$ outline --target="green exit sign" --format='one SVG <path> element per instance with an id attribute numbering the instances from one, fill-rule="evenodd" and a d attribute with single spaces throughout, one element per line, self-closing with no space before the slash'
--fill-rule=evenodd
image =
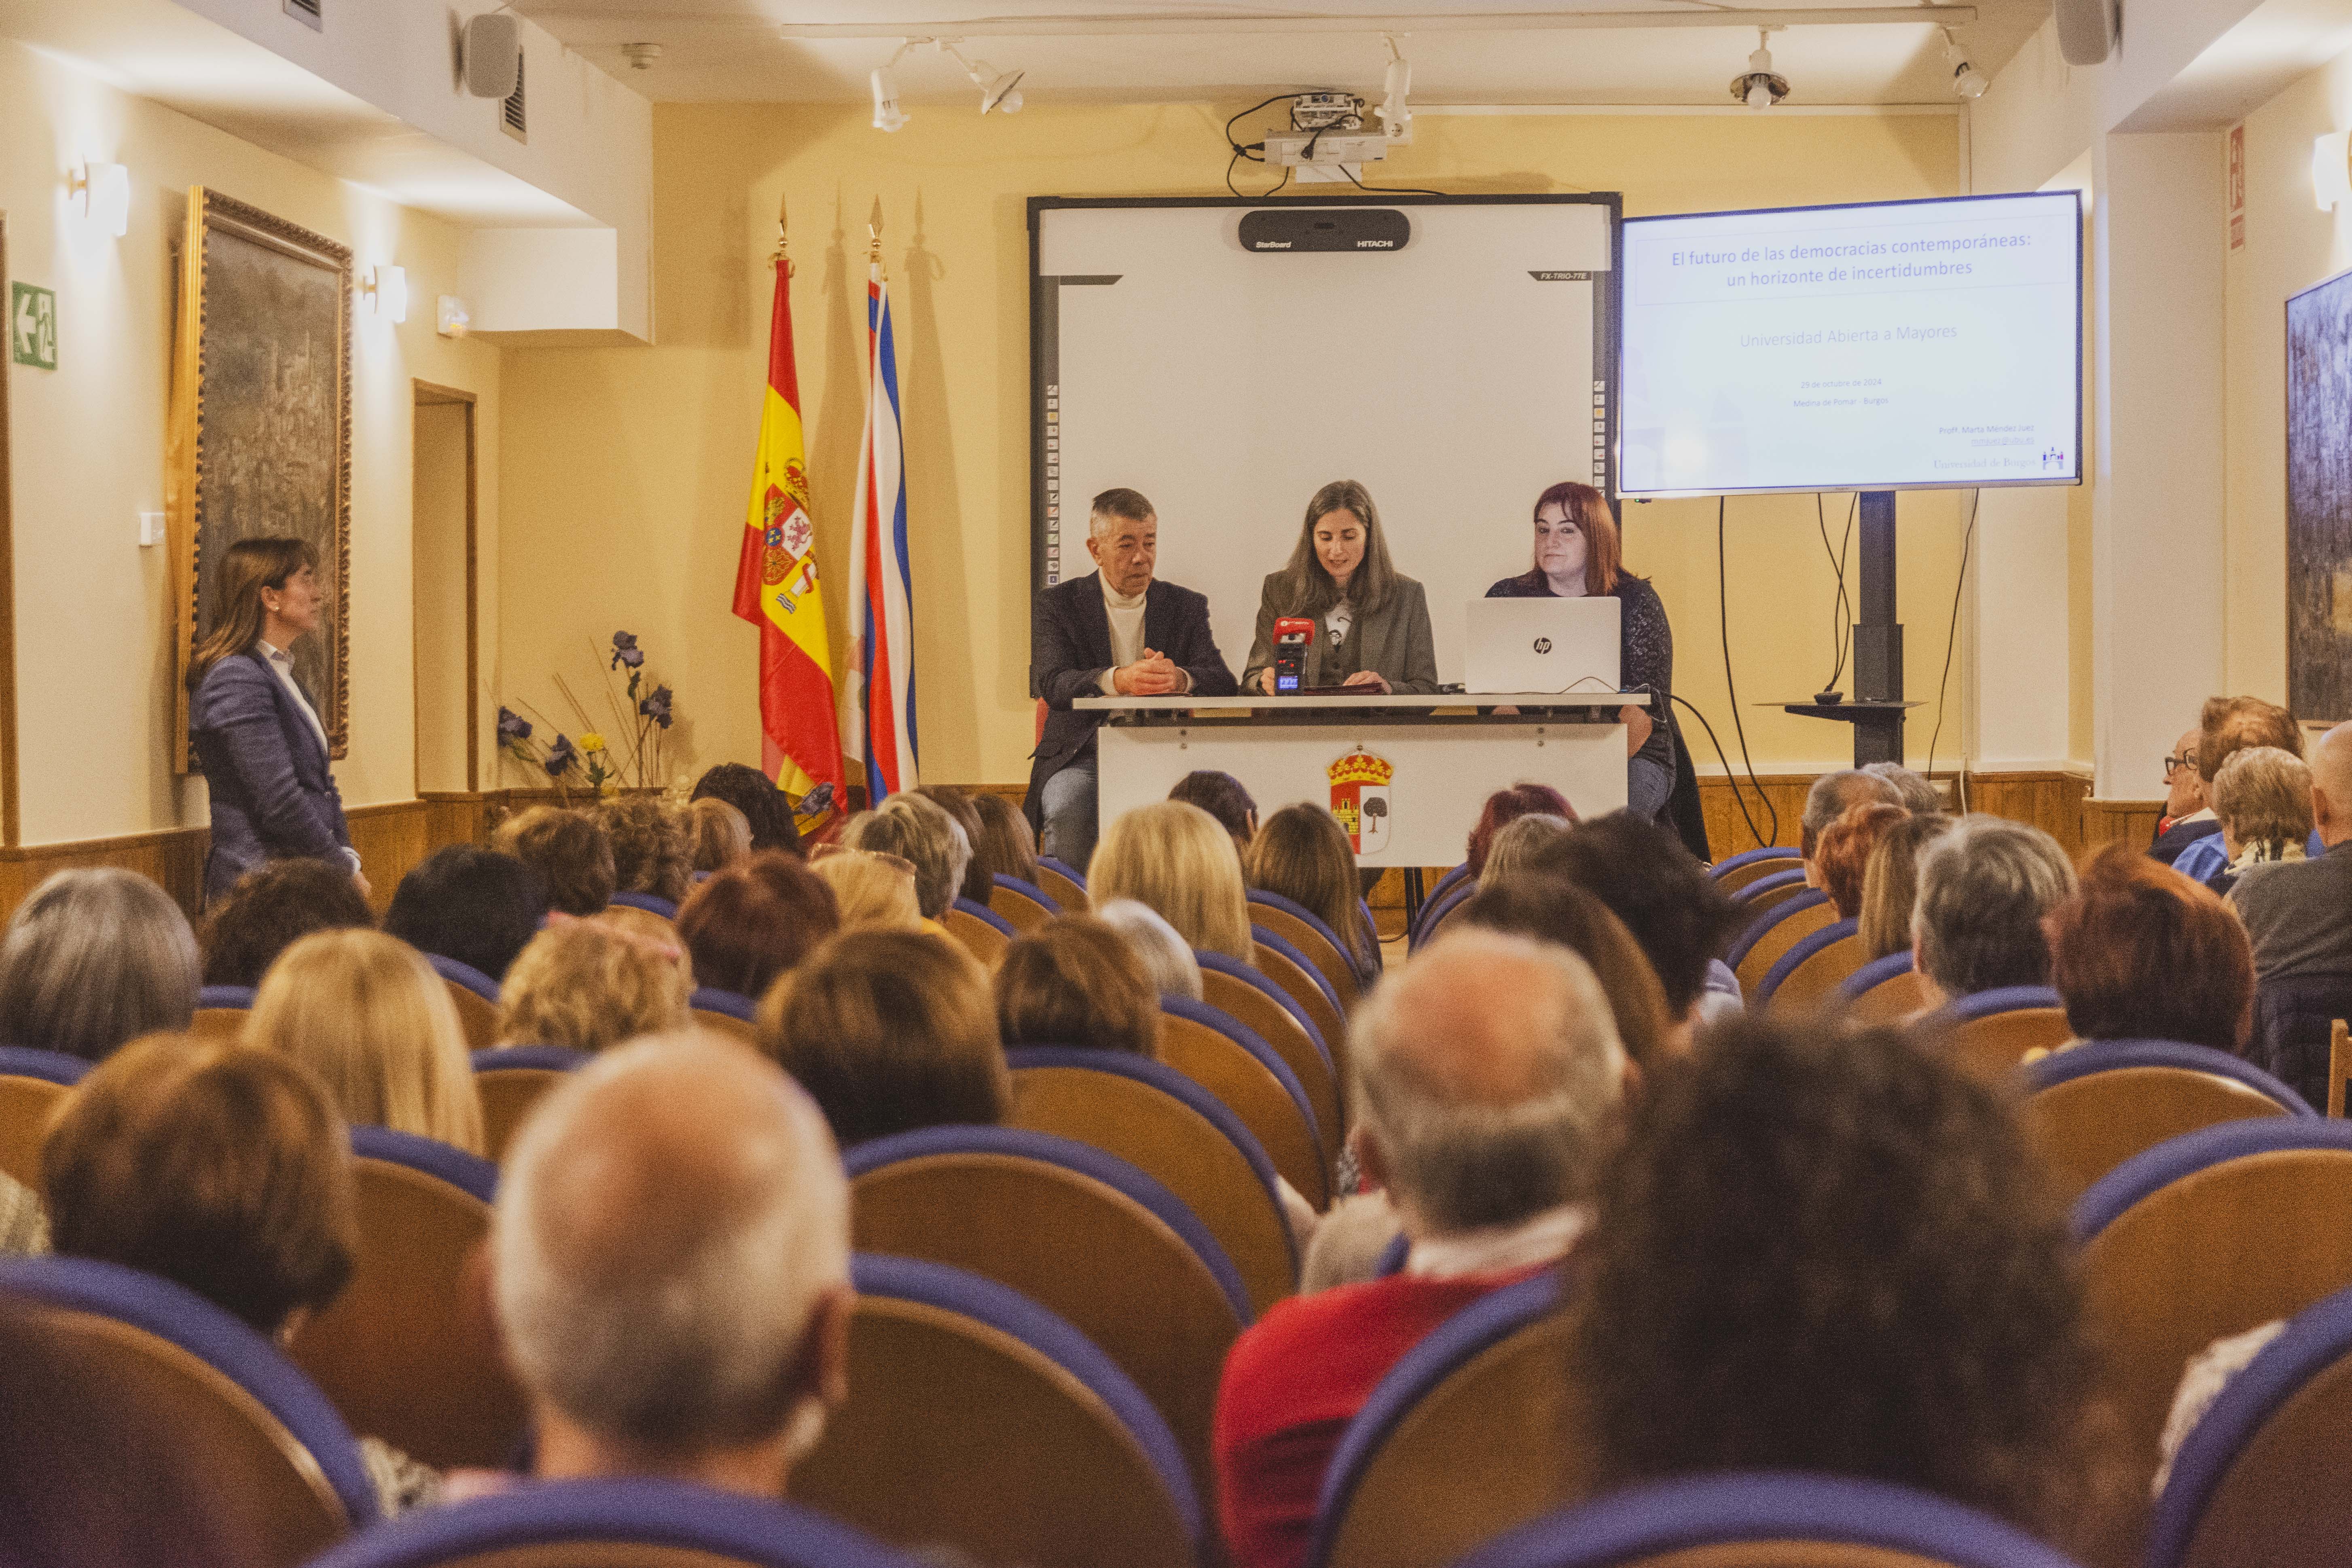
<path id="1" fill-rule="evenodd" d="M 54 290 L 19 282 L 12 286 L 9 318 L 13 361 L 17 364 L 54 371 L 58 366 L 58 337 L 57 300 Z"/>

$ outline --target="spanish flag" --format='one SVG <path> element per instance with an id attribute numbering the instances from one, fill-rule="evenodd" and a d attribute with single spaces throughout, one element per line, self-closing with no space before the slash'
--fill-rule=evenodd
<path id="1" fill-rule="evenodd" d="M 763 770 L 795 799 L 824 782 L 832 784 L 836 805 L 844 800 L 844 781 L 827 629 L 815 557 L 789 302 L 790 267 L 780 240 L 776 257 L 769 368 L 754 469 L 733 601 L 734 613 L 760 627 Z"/>

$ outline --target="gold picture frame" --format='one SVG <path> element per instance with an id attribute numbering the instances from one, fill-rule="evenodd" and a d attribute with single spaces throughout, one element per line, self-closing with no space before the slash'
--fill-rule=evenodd
<path id="1" fill-rule="evenodd" d="M 240 538 L 293 533 L 316 550 L 324 606 L 320 628 L 294 648 L 296 676 L 313 699 L 333 759 L 346 756 L 349 743 L 349 606 L 352 250 L 346 246 L 204 186 L 192 187 L 177 258 L 176 316 L 167 430 L 166 515 L 173 563 L 176 629 L 174 670 L 178 772 L 189 771 L 187 669 L 195 648 L 213 626 L 207 564 Z"/>

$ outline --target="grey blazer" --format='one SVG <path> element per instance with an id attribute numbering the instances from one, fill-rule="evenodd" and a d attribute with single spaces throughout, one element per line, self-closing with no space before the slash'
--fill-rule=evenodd
<path id="1" fill-rule="evenodd" d="M 1425 590 L 1418 581 L 1399 575 L 1388 604 L 1376 613 L 1358 612 L 1349 634 L 1356 645 L 1356 667 L 1380 673 L 1397 693 L 1434 694 L 1439 687 Z M 1277 600 L 1281 572 L 1265 578 L 1253 645 L 1242 683 L 1244 690 L 1256 691 L 1261 672 L 1273 664 L 1272 625 L 1283 613 Z M 1319 620 L 1316 639 L 1307 647 L 1302 683 L 1308 688 L 1339 683 L 1323 676 L 1323 658 L 1328 647 Z"/>

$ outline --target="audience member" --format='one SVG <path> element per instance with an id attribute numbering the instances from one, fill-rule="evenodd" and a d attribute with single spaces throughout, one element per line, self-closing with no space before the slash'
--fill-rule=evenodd
<path id="1" fill-rule="evenodd" d="M 1605 995 L 1582 960 L 1561 949 L 1495 931 L 1449 932 L 1371 991 L 1351 1025 L 1359 1119 L 1349 1139 L 1367 1178 L 1386 1188 L 1411 1247 L 1400 1274 L 1276 1303 L 1234 1343 L 1221 1380 L 1213 1436 L 1224 1535 L 1238 1568 L 1294 1568 L 1304 1563 L 1322 1475 L 1343 1430 L 1386 1373 L 1432 1329 L 1486 1293 L 1553 1265 L 1576 1243 L 1588 1219 L 1583 1205 L 1620 1100 L 1624 1059 Z"/>
<path id="2" fill-rule="evenodd" d="M 203 984 L 254 988 L 277 957 L 299 938 L 321 930 L 373 927 L 376 921 L 347 865 L 304 858 L 268 861 L 237 879 L 226 894 L 209 907 L 200 938 Z"/>
<path id="3" fill-rule="evenodd" d="M 1550 786 L 1523 782 L 1491 794 L 1468 837 L 1465 855 L 1466 875 L 1475 880 L 1482 875 L 1496 835 L 1508 824 L 1523 816 L 1541 815 L 1576 823 L 1581 819 L 1563 795 Z"/>
<path id="4" fill-rule="evenodd" d="M 47 1219 L 37 1194 L 11 1176 L 0 1173 L 0 1258 L 41 1255 L 50 1250 Z"/>
<path id="5" fill-rule="evenodd" d="M 2208 699 L 2202 708 L 2196 752 L 2198 769 L 2210 802 L 2221 767 L 2238 751 L 2256 747 L 2273 747 L 2303 758 L 2305 750 L 2299 723 L 2292 710 L 2251 696 Z M 2196 881 L 2207 881 L 2227 864 L 2228 857 L 2219 835 L 2208 835 L 2183 847 L 2171 864 Z"/>
<path id="6" fill-rule="evenodd" d="M 1895 787 L 1906 810 L 1915 816 L 1941 815 L 1945 809 L 1943 794 L 1931 779 L 1893 762 L 1879 762 L 1864 765 L 1860 771 L 1882 778 Z"/>
<path id="7" fill-rule="evenodd" d="M 2181 851 L 2196 839 L 2219 832 L 2220 824 L 2208 798 L 2206 785 L 2198 765 L 2199 728 L 2190 728 L 2179 740 L 2173 753 L 2163 758 L 2163 774 L 2167 788 L 2166 805 L 2148 853 L 2163 864 L 2172 864 Z"/>
<path id="8" fill-rule="evenodd" d="M 674 905 L 682 901 L 690 885 L 691 864 L 684 816 L 657 797 L 621 796 L 601 802 L 599 815 L 612 846 L 616 890 L 659 898 Z"/>
<path id="9" fill-rule="evenodd" d="M 694 873 L 706 877 L 735 864 L 753 853 L 750 823 L 739 808 L 714 795 L 693 800 L 687 809 L 689 866 Z"/>
<path id="10" fill-rule="evenodd" d="M 1576 1439 L 1601 1489 L 1701 1472 L 1787 1469 L 1879 1480 L 1938 1493 L 2062 1544 L 2087 1540 L 2119 1493 L 2106 1411 L 2066 1215 L 2005 1097 L 1892 1030 L 1851 1033 L 1753 1019 L 1712 1033 L 1691 1059 L 1669 1064 L 1633 1102 L 1622 1148 L 1602 1175 L 1575 1296 L 1570 1377 L 1582 1429 Z"/>
<path id="11" fill-rule="evenodd" d="M 2122 845 L 2111 845 L 2084 862 L 2075 892 L 2048 917 L 2053 984 L 2064 1000 L 2069 1025 L 2082 1040 L 2155 1038 L 2184 1041 L 2234 1054 L 2241 1051 L 2252 1023 L 2254 973 L 2246 934 L 2226 904 L 2211 890 Z"/>
<path id="12" fill-rule="evenodd" d="M 509 1359 L 532 1407 L 532 1474 L 541 1480 L 653 1475 L 774 1500 L 786 1494 L 790 1468 L 816 1445 L 827 1413 L 845 1398 L 850 1316 L 848 1193 L 834 1142 L 807 1098 L 771 1065 L 734 1044 L 698 1032 L 631 1043 L 570 1077 L 543 1100 L 516 1142 L 502 1181 L 491 1234 L 493 1291 Z"/>
<path id="13" fill-rule="evenodd" d="M 691 973 L 643 940 L 598 921 L 577 921 L 550 927 L 532 940 L 517 958 L 501 987 L 497 1039 L 499 1046 L 551 1045 L 594 1052 L 638 1036 L 680 1028 L 688 1024 Z"/>
<path id="14" fill-rule="evenodd" d="M 1517 817 L 1496 833 L 1488 847 L 1484 867 L 1477 878 L 1478 886 L 1486 887 L 1522 872 L 1541 847 L 1570 831 L 1575 825 L 1567 818 L 1543 813 Z"/>
<path id="15" fill-rule="evenodd" d="M 2204 885 L 2224 895 L 2253 867 L 2304 860 L 2314 826 L 2312 773 L 2302 758 L 2274 747 L 2249 747 L 2232 752 L 2216 773 L 2210 794 L 2220 824 L 2227 864 L 2206 879 Z"/>
<path id="16" fill-rule="evenodd" d="M 1178 781 L 1166 798 L 1192 804 L 1209 813 L 1223 826 L 1234 841 L 1237 855 L 1245 857 L 1258 829 L 1258 807 L 1246 788 L 1231 773 L 1214 770 L 1195 770 Z"/>
<path id="17" fill-rule="evenodd" d="M 1818 842 L 1822 832 L 1854 805 L 1865 804 L 1904 805 L 1902 794 L 1896 784 L 1887 778 L 1860 770 L 1850 769 L 1828 772 L 1818 776 L 1809 789 L 1801 819 L 1801 855 L 1808 887 L 1821 887 L 1817 865 Z"/>
<path id="18" fill-rule="evenodd" d="M 1037 887 L 1040 879 L 1034 836 L 1020 807 L 1001 795 L 987 791 L 974 793 L 971 803 L 981 822 L 981 834 L 973 845 L 975 861 L 992 877 L 1007 876 Z"/>
<path id="19" fill-rule="evenodd" d="M 2263 981 L 2308 974 L 2352 973 L 2352 851 L 2340 847 L 2352 840 L 2352 724 L 2338 724 L 2319 739 L 2311 754 L 2311 807 L 2324 854 L 2303 863 L 2265 867 L 2245 876 L 2229 897 L 2248 931 L 2256 974 Z"/>
<path id="20" fill-rule="evenodd" d="M 1135 900 L 1121 898 L 1105 900 L 1092 910 L 1095 917 L 1119 932 L 1145 963 L 1160 995 L 1179 994 L 1198 1002 L 1204 999 L 1201 967 L 1193 950 L 1158 911 Z"/>
<path id="21" fill-rule="evenodd" d="M 1157 1059 L 1160 1027 L 1159 990 L 1147 965 L 1123 934 L 1106 921 L 1087 915 L 1067 914 L 1010 943 L 993 983 L 997 1025 L 1003 1047 L 1062 1046 L 1119 1051 Z"/>
<path id="22" fill-rule="evenodd" d="M 925 929 L 917 893 L 916 873 L 912 863 L 894 854 L 820 845 L 821 853 L 810 862 L 812 870 L 832 889 L 836 898 L 840 930 L 868 929 L 919 931 Z"/>
<path id="23" fill-rule="evenodd" d="M 193 1018 L 201 979 L 196 941 L 184 914 L 159 885 L 133 872 L 113 868 L 65 869 L 47 877 L 16 910 L 0 940 L 0 1044 L 52 1050 L 98 1062 L 127 1040 L 150 1032 L 186 1029 Z"/>
<path id="24" fill-rule="evenodd" d="M 1360 900 L 1358 866 L 1347 833 L 1327 807 L 1301 802 L 1278 809 L 1259 829 L 1244 860 L 1247 887 L 1285 897 L 1308 910 L 1339 939 L 1340 953 L 1362 984 L 1370 984 L 1382 971 L 1379 941 Z"/>
<path id="25" fill-rule="evenodd" d="M 897 855 L 914 868 L 918 904 L 922 920 L 937 923 L 958 898 L 971 855 L 971 845 L 961 825 L 939 803 L 918 794 L 903 793 L 890 796 L 878 808 L 852 816 L 841 837 L 845 847 Z"/>
<path id="26" fill-rule="evenodd" d="M 1951 829 L 1954 818 L 1939 814 L 1914 816 L 1885 829 L 1871 850 L 1863 880 L 1862 906 L 1857 932 L 1866 959 L 1874 960 L 1913 948 L 1913 916 L 1916 896 L 1918 858 L 1927 845 Z"/>
<path id="27" fill-rule="evenodd" d="M 317 1075 L 345 1121 L 427 1137 L 478 1154 L 484 1148 L 483 1121 L 466 1039 L 446 984 L 415 949 L 394 938 L 371 930 L 315 932 L 292 945 L 271 968 L 257 993 L 244 1032 L 245 1043 L 291 1058 Z"/>
<path id="28" fill-rule="evenodd" d="M 2042 921 L 2075 890 L 2074 872 L 2063 850 L 2049 835 L 2029 825 L 1971 813 L 1919 851 L 1912 928 L 1916 970 L 1942 1002 L 2003 987 L 2049 984 L 2050 950 Z"/>
<path id="29" fill-rule="evenodd" d="M 467 964 L 494 980 L 501 979 L 520 952 L 536 934 L 551 908 L 547 886 L 538 871 L 512 855 L 468 845 L 454 845 L 436 851 L 402 879 L 384 919 L 383 930 L 421 951 Z"/>
<path id="30" fill-rule="evenodd" d="M 993 889 L 992 877 L 979 855 L 984 827 L 970 792 L 946 785 L 924 785 L 911 792 L 936 804 L 955 820 L 964 837 L 968 851 L 956 896 L 986 908 Z"/>
<path id="31" fill-rule="evenodd" d="M 688 994 L 700 984 L 695 973 L 691 955 L 675 921 L 650 910 L 625 904 L 614 904 L 591 919 L 590 922 L 614 931 L 674 966 L 679 973 L 679 984 Z"/>
<path id="32" fill-rule="evenodd" d="M 939 1124 L 999 1124 L 1010 1109 L 1010 1089 L 987 972 L 951 939 L 929 933 L 866 931 L 835 936 L 772 987 L 759 1008 L 756 1027 L 760 1044 L 814 1100 L 844 1148 L 887 1134 Z"/>
<path id="33" fill-rule="evenodd" d="M 1207 812 L 1183 802 L 1166 801 L 1130 810 L 1113 822 L 1096 848 L 1088 882 L 1089 901 L 1097 911 L 1112 899 L 1132 898 L 1161 915 L 1194 950 L 1218 952 L 1247 964 L 1254 955 L 1245 886 L 1231 837 Z"/>
<path id="34" fill-rule="evenodd" d="M 679 912 L 677 928 L 691 956 L 698 984 L 757 999 L 779 975 L 796 965 L 840 925 L 838 904 L 832 888 L 804 862 L 781 852 L 762 851 L 713 875 L 692 892 Z"/>
<path id="35" fill-rule="evenodd" d="M 491 847 L 519 858 L 538 872 L 548 887 L 551 908 L 576 917 L 591 917 L 606 908 L 617 885 L 611 837 L 593 814 L 539 805 L 508 819 L 494 832 Z"/>
<path id="36" fill-rule="evenodd" d="M 1479 889 L 1462 906 L 1456 926 L 1487 929 L 1558 945 L 1576 953 L 1592 970 L 1608 1002 L 1624 1053 L 1636 1068 L 1645 1071 L 1664 1054 L 1690 1049 L 1690 1024 L 1670 1020 L 1664 990 L 1631 931 L 1597 898 L 1559 873 L 1527 872 L 1497 880 L 1482 879 Z M 1522 825 L 1538 818 L 1522 816 L 1498 835 L 1498 844 Z"/>
<path id="37" fill-rule="evenodd" d="M 1528 861 L 1530 872 L 1560 874 L 1599 899 L 1629 930 L 1662 985 L 1670 1024 L 1688 1028 L 1723 952 L 1745 922 L 1746 911 L 1723 891 L 1668 827 L 1619 811 L 1579 825 L 1570 834 L 1539 848 Z"/>
<path id="38" fill-rule="evenodd" d="M 359 1237 L 346 1136 L 326 1091 L 310 1073 L 285 1057 L 216 1039 L 155 1034 L 127 1045 L 86 1078 L 57 1112 L 43 1149 L 41 1171 L 57 1255 L 113 1263 L 161 1277 L 204 1298 L 283 1345 L 312 1314 L 330 1306 L 350 1279 Z M 364 1436 L 361 1450 L 383 1512 L 393 1515 L 432 1500 L 440 1484 L 433 1470 Z"/>
<path id="39" fill-rule="evenodd" d="M 694 786 L 689 799 L 696 801 L 715 797 L 732 805 L 744 816 L 751 833 L 751 848 L 755 851 L 775 850 L 803 857 L 805 852 L 791 802 L 776 784 L 758 769 L 742 763 L 721 763 L 708 770 Z M 836 809 L 845 803 L 835 801 Z"/>
<path id="40" fill-rule="evenodd" d="M 1828 895 L 1841 919 L 1858 921 L 1863 910 L 1867 865 L 1881 837 L 1895 826 L 1913 819 L 1904 808 L 1882 803 L 1866 803 L 1852 807 L 1821 832 L 1815 856 L 1819 887 Z"/>

